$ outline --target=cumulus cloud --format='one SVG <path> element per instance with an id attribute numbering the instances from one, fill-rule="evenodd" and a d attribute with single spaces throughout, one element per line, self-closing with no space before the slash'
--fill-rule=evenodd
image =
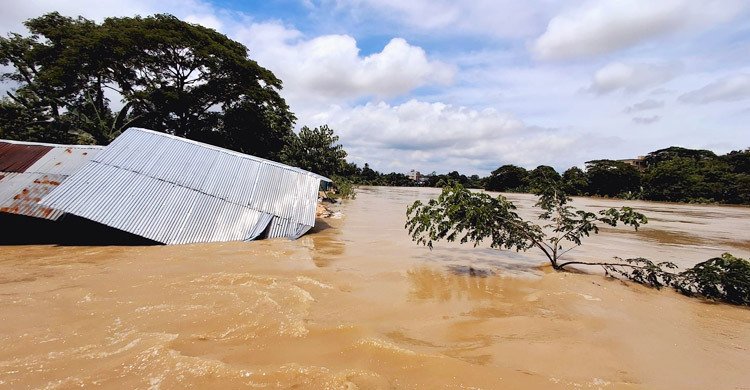
<path id="1" fill-rule="evenodd" d="M 24 32 L 23 21 L 51 12 L 56 11 L 66 16 L 80 16 L 99 21 L 107 17 L 116 17 L 140 15 L 144 16 L 156 13 L 170 13 L 182 18 L 186 18 L 193 23 L 203 24 L 211 28 L 221 28 L 222 24 L 218 15 L 219 11 L 209 3 L 198 0 L 131 0 L 126 2 L 111 0 L 88 0 L 66 1 L 51 0 L 21 1 L 10 0 L 10 4 L 4 4 L 3 11 L 0 15 L 0 32 L 5 33 L 10 31 L 17 32 Z"/>
<path id="2" fill-rule="evenodd" d="M 656 115 L 652 116 L 646 117 L 635 117 L 631 120 L 636 123 L 645 125 L 654 123 L 660 120 L 661 118 L 660 116 Z"/>
<path id="3" fill-rule="evenodd" d="M 648 99 L 641 102 L 639 102 L 625 108 L 624 111 L 626 113 L 632 113 L 649 110 L 655 109 L 659 108 L 664 107 L 664 101 L 659 101 L 652 99 Z"/>
<path id="4" fill-rule="evenodd" d="M 478 110 L 441 103 L 433 103 L 416 100 L 411 100 L 399 105 L 393 105 L 383 102 L 366 104 L 353 107 L 337 107 L 312 118 L 319 123 L 327 123 L 336 129 L 352 160 L 361 164 L 367 162 L 381 170 L 393 170 L 405 172 L 411 169 L 426 169 L 442 171 L 461 169 L 465 172 L 486 174 L 504 163 L 512 163 L 532 167 L 542 164 L 551 164 L 566 167 L 573 163 L 580 153 L 586 153 L 580 143 L 581 137 L 568 132 L 529 126 L 512 115 L 491 109 Z M 595 145 L 598 137 L 590 137 L 588 145 Z"/>
<path id="5" fill-rule="evenodd" d="M 676 32 L 691 29 L 704 29 L 729 20 L 736 16 L 747 7 L 746 2 L 738 0 L 704 0 L 700 1 L 688 0 L 630 0 L 628 1 L 589 1 L 578 7 L 559 14 L 550 20 L 546 30 L 532 45 L 532 50 L 536 56 L 542 59 L 569 59 L 603 54 L 633 46 L 649 40 Z"/>
<path id="6" fill-rule="evenodd" d="M 449 35 L 459 33 L 466 33 L 497 37 L 514 38 L 537 35 L 546 21 L 560 6 L 557 2 L 546 2 L 543 7 L 533 2 L 510 0 L 475 0 L 471 1 L 439 0 L 353 0 L 351 1 L 337 2 L 337 7 L 348 10 L 364 20 L 368 14 L 377 16 L 379 20 L 383 19 L 398 23 L 407 28 Z"/>
<path id="7" fill-rule="evenodd" d="M 287 28 L 277 23 L 263 23 L 252 25 L 234 36 L 251 48 L 253 58 L 278 75 L 285 83 L 285 93 L 299 99 L 358 98 L 367 96 L 392 97 L 400 95 L 422 86 L 434 84 L 444 85 L 451 82 L 454 72 L 452 67 L 439 61 L 430 60 L 424 50 L 400 38 L 394 38 L 383 47 L 382 51 L 365 56 L 361 55 L 355 39 L 347 35 L 324 35 L 307 39 L 299 31 Z"/>
<path id="8" fill-rule="evenodd" d="M 710 83 L 699 89 L 691 91 L 680 96 L 679 100 L 686 103 L 705 104 L 715 102 L 721 102 L 736 101 L 750 98 L 750 74 L 740 74 L 722 78 Z"/>
<path id="9" fill-rule="evenodd" d="M 211 13 L 205 14 L 190 14 L 185 16 L 184 19 L 187 22 L 201 25 L 205 27 L 220 31 L 224 25 L 224 24 L 215 14 Z"/>
<path id="10" fill-rule="evenodd" d="M 650 64 L 640 63 L 628 64 L 620 62 L 615 62 L 607 65 L 596 72 L 590 85 L 587 91 L 599 94 L 606 94 L 611 92 L 620 90 L 629 93 L 637 92 L 646 88 L 662 84 L 672 79 L 678 72 L 680 67 L 674 64 Z"/>

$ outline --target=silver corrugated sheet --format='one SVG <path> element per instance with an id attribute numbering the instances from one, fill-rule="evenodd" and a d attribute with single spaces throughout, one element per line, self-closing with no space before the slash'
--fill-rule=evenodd
<path id="1" fill-rule="evenodd" d="M 247 240 L 253 239 L 266 232 L 269 238 L 281 237 L 298 238 L 314 225 L 318 191 L 321 181 L 329 179 L 294 167 L 150 130 L 130 128 L 87 164 L 42 200 L 41 204 L 166 244 Z"/>
<path id="2" fill-rule="evenodd" d="M 73 173 L 104 148 L 100 146 L 62 145 L 1 140 L 0 141 L 6 151 L 16 149 L 12 157 L 8 154 L 3 155 L 15 159 L 14 164 L 2 164 L 10 166 L 20 167 L 21 172 L 15 171 L 11 172 L 7 171 L 0 172 L 0 211 L 5 212 L 53 220 L 57 220 L 64 212 L 39 204 L 39 201 L 66 180 Z M 34 152 L 24 152 L 24 149 L 36 149 Z"/>

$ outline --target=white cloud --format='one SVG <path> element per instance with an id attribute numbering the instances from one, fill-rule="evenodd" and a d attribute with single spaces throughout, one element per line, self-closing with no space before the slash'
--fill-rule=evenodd
<path id="1" fill-rule="evenodd" d="M 355 0 L 337 2 L 338 8 L 347 10 L 357 18 L 365 19 L 374 14 L 380 23 L 383 19 L 398 23 L 405 29 L 425 31 L 442 35 L 467 34 L 508 38 L 516 38 L 539 34 L 543 28 L 544 22 L 560 7 L 556 1 L 544 1 L 544 4 L 512 0 L 481 0 L 465 1 L 443 0 Z"/>
<path id="2" fill-rule="evenodd" d="M 646 88 L 662 84 L 672 79 L 677 73 L 680 67 L 673 64 L 649 64 L 641 63 L 627 64 L 620 62 L 615 62 L 607 65 L 596 72 L 588 91 L 598 94 L 604 94 L 619 90 L 631 93 L 639 91 Z"/>
<path id="3" fill-rule="evenodd" d="M 660 120 L 661 118 L 660 116 L 656 115 L 652 116 L 646 117 L 635 117 L 631 120 L 636 123 L 645 125 L 654 123 Z"/>
<path id="4" fill-rule="evenodd" d="M 190 18 L 192 22 L 201 24 L 208 23 L 207 27 L 218 28 L 223 26 L 217 14 L 217 9 L 209 3 L 198 0 L 134 0 L 126 1 L 104 0 L 83 0 L 69 1 L 47 0 L 28 1 L 12 0 L 8 4 L 4 4 L 3 11 L 0 15 L 0 32 L 4 34 L 10 31 L 22 33 L 25 29 L 22 24 L 25 20 L 43 15 L 50 12 L 56 11 L 65 16 L 75 17 L 79 15 L 93 20 L 100 21 L 107 17 L 116 17 L 140 15 L 144 16 L 156 13 L 171 13 L 182 18 Z"/>
<path id="5" fill-rule="evenodd" d="M 546 30 L 532 45 L 532 52 L 541 59 L 569 59 L 603 54 L 633 46 L 649 40 L 676 32 L 691 29 L 704 29 L 729 20 L 736 16 L 747 7 L 747 3 L 739 0 L 629 0 L 625 1 L 589 1 L 574 9 L 569 10 L 556 16 L 550 20 Z"/>
<path id="6" fill-rule="evenodd" d="M 687 103 L 704 104 L 714 102 L 725 102 L 736 101 L 750 98 L 750 74 L 737 74 L 739 75 L 729 76 L 722 78 L 710 83 L 699 89 L 691 91 L 680 96 L 679 100 Z"/>
<path id="7" fill-rule="evenodd" d="M 296 101 L 307 100 L 330 101 L 334 99 L 355 99 L 368 96 L 392 97 L 407 93 L 418 87 L 435 84 L 444 85 L 451 83 L 454 72 L 452 67 L 439 61 L 430 60 L 422 48 L 411 45 L 402 38 L 394 38 L 379 52 L 365 56 L 361 55 L 355 39 L 347 35 L 323 35 L 308 40 L 299 31 L 286 28 L 277 23 L 252 24 L 252 26 L 235 34 L 235 38 L 246 44 L 251 50 L 251 56 L 264 66 L 271 70 L 284 81 L 285 95 Z"/>
<path id="8" fill-rule="evenodd" d="M 224 25 L 224 24 L 216 15 L 212 14 L 189 14 L 182 19 L 187 22 L 201 25 L 205 27 L 220 31 Z"/>
<path id="9" fill-rule="evenodd" d="M 625 108 L 624 111 L 626 113 L 633 113 L 642 111 L 651 110 L 664 107 L 664 101 L 659 101 L 652 99 L 648 99 L 641 102 L 639 102 Z"/>
<path id="10" fill-rule="evenodd" d="M 512 115 L 491 109 L 479 110 L 439 103 L 411 100 L 399 105 L 391 105 L 383 102 L 366 104 L 351 108 L 337 107 L 311 118 L 318 123 L 326 123 L 336 130 L 351 159 L 360 164 L 368 162 L 377 169 L 406 172 L 411 169 L 446 171 L 458 169 L 465 173 L 477 173 L 484 174 L 507 162 L 532 167 L 542 164 L 550 164 L 567 167 L 590 150 L 581 146 L 581 136 L 567 132 L 528 126 Z M 590 135 L 588 145 L 595 145 L 600 138 Z"/>

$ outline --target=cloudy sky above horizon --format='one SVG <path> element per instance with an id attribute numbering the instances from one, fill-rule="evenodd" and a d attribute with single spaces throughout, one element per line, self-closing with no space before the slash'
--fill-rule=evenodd
<path id="1" fill-rule="evenodd" d="M 0 18 L 0 33 L 23 32 L 22 21 L 52 11 L 99 20 L 109 17 L 171 13 L 183 19 L 215 29 L 248 46 L 252 58 L 284 80 L 284 95 L 298 119 L 298 127 L 328 124 L 339 134 L 351 161 L 383 171 L 459 172 L 483 175 L 508 162 L 530 168 L 546 163 L 560 170 L 598 158 L 629 158 L 671 145 L 710 149 L 718 153 L 750 147 L 750 63 L 750 2 L 738 0 L 612 0 L 608 1 L 554 0 L 523 1 L 493 0 L 458 1 L 446 0 L 269 0 L 265 1 L 217 0 L 140 0 L 24 1 L 10 0 Z"/>

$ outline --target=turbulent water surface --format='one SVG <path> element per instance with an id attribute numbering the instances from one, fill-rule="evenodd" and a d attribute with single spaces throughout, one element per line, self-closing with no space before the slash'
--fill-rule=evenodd
<path id="1" fill-rule="evenodd" d="M 316 230 L 296 241 L 279 240 L 178 246 L 86 247 L 36 245 L 0 246 L 0 388 L 29 388 L 118 387 L 122 388 L 245 387 L 360 388 L 714 388 L 750 388 L 750 310 L 683 297 L 668 290 L 657 291 L 595 275 L 549 272 L 538 252 L 516 253 L 440 243 L 431 251 L 412 243 L 403 228 L 406 204 L 438 195 L 435 189 L 360 188 L 357 199 L 338 206 L 343 218 L 319 220 Z M 654 258 L 687 266 L 728 251 L 743 257 L 750 257 L 750 208 L 695 206 L 581 198 L 574 203 L 592 209 L 628 204 L 647 214 L 651 222 L 637 232 L 621 228 L 606 229 L 569 254 L 569 259 L 606 260 L 613 256 Z M 535 198 L 525 195 L 509 195 L 527 216 Z"/>

